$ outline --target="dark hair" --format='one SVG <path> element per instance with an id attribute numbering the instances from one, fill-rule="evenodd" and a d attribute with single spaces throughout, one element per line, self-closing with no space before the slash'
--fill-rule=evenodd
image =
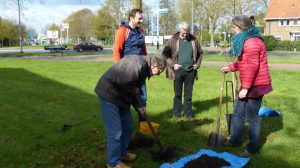
<path id="1" fill-rule="evenodd" d="M 128 16 L 128 20 L 129 22 L 131 17 L 135 17 L 136 15 L 136 13 L 143 13 L 142 9 L 134 8 L 136 9 L 132 9 L 129 13 Z"/>
<path id="2" fill-rule="evenodd" d="M 257 26 L 256 25 L 255 17 L 252 15 L 250 17 L 252 24 L 253 27 Z"/>
<path id="3" fill-rule="evenodd" d="M 252 27 L 253 26 L 250 18 L 244 15 L 237 15 L 232 19 L 232 23 L 236 26 L 243 30 L 244 32 L 247 29 Z"/>
<path id="4" fill-rule="evenodd" d="M 165 59 L 164 58 L 161 54 L 157 54 L 153 56 L 151 56 L 151 57 L 150 61 L 151 60 L 150 64 L 153 65 L 155 65 L 158 69 L 163 70 L 165 69 L 166 63 Z"/>

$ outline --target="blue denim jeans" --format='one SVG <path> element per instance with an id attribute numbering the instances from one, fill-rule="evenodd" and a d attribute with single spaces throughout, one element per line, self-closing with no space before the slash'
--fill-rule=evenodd
<path id="1" fill-rule="evenodd" d="M 145 106 L 146 106 L 147 98 L 147 96 L 146 83 L 143 85 L 142 85 L 140 89 L 141 89 L 141 96 L 140 97 Z M 146 121 L 144 117 L 138 113 L 139 122 L 144 121 Z"/>
<path id="2" fill-rule="evenodd" d="M 259 116 L 258 113 L 261 106 L 262 101 L 262 97 L 255 99 L 245 98 L 247 99 L 239 99 L 237 102 L 234 112 L 234 120 L 232 133 L 228 142 L 234 146 L 239 146 L 242 144 L 243 128 L 245 124 L 245 121 L 248 122 L 248 126 L 249 142 L 246 150 L 251 153 L 257 153 L 259 150 L 260 128 Z"/>
<path id="3" fill-rule="evenodd" d="M 194 81 L 195 71 L 190 71 L 188 72 L 181 68 L 180 69 L 173 71 L 175 72 L 174 89 L 175 94 L 173 102 L 173 114 L 175 117 L 179 117 L 181 116 L 182 108 L 182 93 L 184 87 L 184 112 L 186 117 L 191 117 L 192 115 L 192 97 L 193 87 Z"/>
<path id="4" fill-rule="evenodd" d="M 132 136 L 133 122 L 132 116 L 130 110 L 130 104 L 129 106 L 125 108 L 121 108 L 114 104 L 106 101 L 100 98 L 99 98 L 101 109 L 102 107 L 102 114 L 104 122 L 107 140 L 107 152 L 108 164 L 111 166 L 115 166 L 121 162 L 121 157 L 127 153 L 127 149 Z"/>

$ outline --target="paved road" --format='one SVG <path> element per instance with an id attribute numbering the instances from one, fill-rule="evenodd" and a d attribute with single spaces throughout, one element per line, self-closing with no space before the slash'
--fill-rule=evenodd
<path id="1" fill-rule="evenodd" d="M 41 48 L 37 48 L 35 49 L 23 49 L 23 52 L 26 53 L 47 53 L 51 52 L 48 50 L 44 50 L 43 48 L 39 49 Z M 20 51 L 20 49 L 18 48 L 0 48 L 0 54 L 3 53 L 3 54 L 6 53 L 19 53 Z M 112 52 L 112 48 L 104 48 L 104 49 L 99 52 Z M 65 52 L 77 52 L 77 51 L 70 49 L 66 50 L 63 51 Z"/>
<path id="2" fill-rule="evenodd" d="M 82 61 L 102 62 L 108 62 L 112 61 L 112 57 L 110 56 L 89 55 L 88 55 L 83 55 L 85 56 L 62 56 L 58 57 L 50 56 L 35 56 L 15 57 L 9 57 L 9 59 L 27 59 L 46 60 L 63 60 Z M 300 70 L 300 64 L 286 64 L 270 63 L 270 69 L 283 70 Z M 220 61 L 203 61 L 202 64 L 202 66 L 209 66 L 222 67 L 228 65 L 226 62 Z M 1 56 L 0 58 L 1 60 Z"/>

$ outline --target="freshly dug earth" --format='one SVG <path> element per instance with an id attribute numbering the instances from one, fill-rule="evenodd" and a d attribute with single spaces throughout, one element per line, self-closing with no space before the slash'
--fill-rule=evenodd
<path id="1" fill-rule="evenodd" d="M 220 168 L 224 166 L 231 166 L 229 165 L 231 164 L 226 161 L 217 157 L 211 157 L 205 154 L 200 157 L 187 163 L 188 164 L 184 165 L 184 168 Z"/>
<path id="2" fill-rule="evenodd" d="M 153 146 L 154 140 L 150 137 L 144 135 L 138 132 L 137 132 L 133 137 L 129 144 L 128 149 L 131 150 L 138 148 L 149 148 Z"/>

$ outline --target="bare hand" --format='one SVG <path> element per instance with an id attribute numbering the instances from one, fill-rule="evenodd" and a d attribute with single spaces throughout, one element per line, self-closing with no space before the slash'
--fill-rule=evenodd
<path id="1" fill-rule="evenodd" d="M 196 64 L 193 65 L 193 70 L 197 70 L 198 68 Z"/>
<path id="2" fill-rule="evenodd" d="M 144 106 L 142 106 L 138 108 L 138 113 L 139 111 L 140 115 L 144 117 L 144 116 L 146 113 L 146 107 Z"/>
<path id="3" fill-rule="evenodd" d="M 179 64 L 174 64 L 174 70 L 177 70 L 181 67 L 183 66 Z"/>
<path id="4" fill-rule="evenodd" d="M 221 70 L 221 72 L 225 73 L 230 72 L 230 71 L 229 67 L 222 67 Z"/>
<path id="5" fill-rule="evenodd" d="M 245 98 L 248 92 L 248 89 L 242 89 L 239 93 L 239 98 L 243 99 L 244 98 Z"/>

